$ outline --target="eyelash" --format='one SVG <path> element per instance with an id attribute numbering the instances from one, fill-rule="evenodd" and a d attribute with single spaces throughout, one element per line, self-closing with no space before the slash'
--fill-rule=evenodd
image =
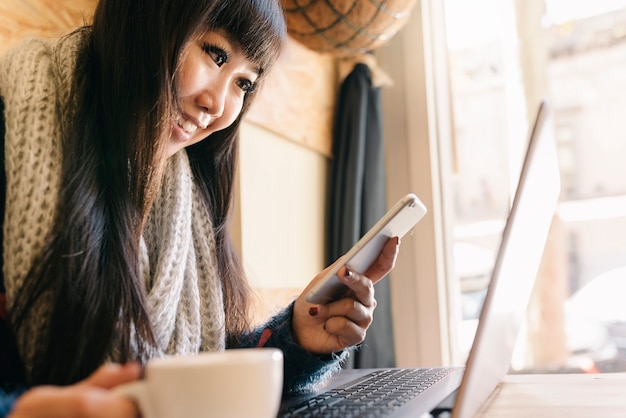
<path id="1" fill-rule="evenodd" d="M 220 67 L 229 61 L 230 57 L 228 53 L 222 48 L 218 46 L 210 44 L 203 44 L 202 47 L 203 51 L 209 56 L 218 67 Z M 242 91 L 247 94 L 253 92 L 256 87 L 256 83 L 244 78 L 238 81 L 237 84 Z"/>
<path id="2" fill-rule="evenodd" d="M 253 82 L 247 79 L 240 79 L 237 84 L 242 90 L 246 94 L 254 92 L 256 88 L 256 83 Z"/>
<path id="3" fill-rule="evenodd" d="M 228 53 L 224 49 L 219 47 L 215 45 L 207 44 L 203 44 L 202 48 L 205 53 L 209 56 L 218 67 L 220 67 L 229 61 L 230 57 Z"/>

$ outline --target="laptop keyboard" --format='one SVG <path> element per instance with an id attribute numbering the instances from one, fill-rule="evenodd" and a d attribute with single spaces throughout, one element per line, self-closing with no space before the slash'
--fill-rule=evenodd
<path id="1" fill-rule="evenodd" d="M 349 383 L 339 388 L 327 391 L 290 408 L 280 414 L 278 418 L 322 418 L 339 417 L 344 418 L 357 417 L 361 418 L 374 417 L 379 418 L 390 414 L 397 409 L 451 372 L 452 368 L 415 368 L 403 369 L 392 369 L 376 370 Z"/>

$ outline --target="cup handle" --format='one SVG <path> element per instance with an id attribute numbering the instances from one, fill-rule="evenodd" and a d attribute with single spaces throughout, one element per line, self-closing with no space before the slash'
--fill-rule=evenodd
<path id="1" fill-rule="evenodd" d="M 153 411 L 149 397 L 148 390 L 146 382 L 142 380 L 138 380 L 117 386 L 112 389 L 113 392 L 127 397 L 136 402 L 141 412 L 143 418 L 157 418 Z"/>

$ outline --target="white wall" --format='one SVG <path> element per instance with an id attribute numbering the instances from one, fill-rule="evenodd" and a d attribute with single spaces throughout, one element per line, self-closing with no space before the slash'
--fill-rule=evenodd
<path id="1" fill-rule="evenodd" d="M 286 288 L 303 288 L 324 266 L 324 248 L 325 226 L 324 219 L 327 204 L 326 189 L 328 159 L 320 154 L 248 122 L 243 124 L 241 137 L 239 179 L 240 192 L 237 201 L 239 207 L 241 250 L 243 261 L 254 287 L 275 289 Z"/>

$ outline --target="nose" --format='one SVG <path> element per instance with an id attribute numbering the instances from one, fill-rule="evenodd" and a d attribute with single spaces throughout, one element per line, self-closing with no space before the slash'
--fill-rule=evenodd
<path id="1" fill-rule="evenodd" d="M 218 118 L 222 116 L 226 105 L 227 89 L 226 83 L 222 83 L 216 82 L 217 83 L 212 83 L 208 86 L 197 96 L 196 101 L 197 105 L 201 107 L 213 118 Z"/>

